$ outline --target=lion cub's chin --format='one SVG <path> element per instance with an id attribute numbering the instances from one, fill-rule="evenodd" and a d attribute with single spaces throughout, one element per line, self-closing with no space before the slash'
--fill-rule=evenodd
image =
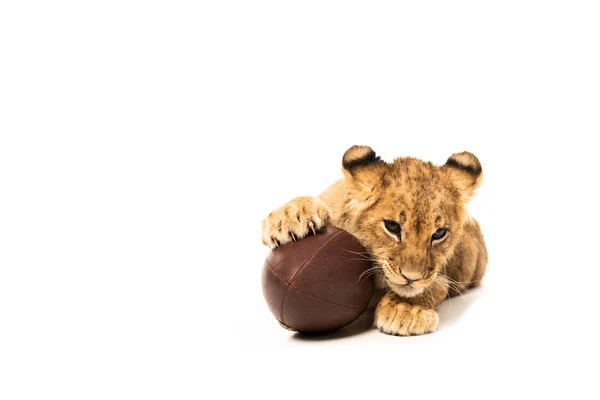
<path id="1" fill-rule="evenodd" d="M 414 287 L 410 286 L 398 285 L 388 281 L 388 284 L 392 290 L 401 296 L 407 298 L 416 296 L 420 294 L 424 291 L 424 287 Z"/>

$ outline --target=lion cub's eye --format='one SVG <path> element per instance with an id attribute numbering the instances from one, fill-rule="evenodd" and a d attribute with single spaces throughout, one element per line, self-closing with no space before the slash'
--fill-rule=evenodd
<path id="1" fill-rule="evenodd" d="M 447 229 L 445 228 L 438 228 L 432 236 L 432 241 L 438 240 L 443 238 L 445 237 L 447 233 Z"/>
<path id="2" fill-rule="evenodd" d="M 398 234 L 401 232 L 401 228 L 400 226 L 397 222 L 388 220 L 384 220 L 384 223 L 386 228 L 389 232 L 394 234 Z"/>

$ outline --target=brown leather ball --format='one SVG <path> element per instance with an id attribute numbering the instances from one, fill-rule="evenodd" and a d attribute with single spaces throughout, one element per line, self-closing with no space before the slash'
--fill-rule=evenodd
<path id="1" fill-rule="evenodd" d="M 263 294 L 271 311 L 284 328 L 304 332 L 323 332 L 338 329 L 356 320 L 368 305 L 372 295 L 374 286 L 372 275 L 365 272 L 372 267 L 371 263 L 358 253 L 366 254 L 364 248 L 354 236 L 339 228 L 328 226 L 316 235 L 310 235 L 298 241 L 286 244 L 274 250 L 268 255 L 263 269 L 262 280 Z"/>

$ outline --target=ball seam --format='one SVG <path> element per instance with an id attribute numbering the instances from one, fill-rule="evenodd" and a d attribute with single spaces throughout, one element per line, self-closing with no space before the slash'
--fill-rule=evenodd
<path id="1" fill-rule="evenodd" d="M 323 247 L 331 240 L 338 235 L 344 231 L 340 231 L 330 237 L 320 246 L 319 246 L 296 272 L 292 277 L 288 285 L 285 290 L 282 300 L 281 309 L 281 322 L 285 323 L 284 318 L 284 304 L 286 296 L 287 296 L 288 290 L 297 274 L 306 266 Z"/>
<path id="2" fill-rule="evenodd" d="M 285 299 L 289 290 L 290 285 L 291 286 L 294 279 L 298 274 L 314 257 L 327 243 L 340 234 L 345 231 L 339 231 L 330 237 L 316 249 L 304 263 L 300 267 L 296 272 L 291 278 L 289 283 L 285 290 L 282 298 L 281 307 L 281 322 L 285 323 L 284 316 L 284 307 Z"/>
<path id="3" fill-rule="evenodd" d="M 306 265 L 310 263 L 317 253 L 330 241 L 338 235 L 342 233 L 344 231 L 341 231 L 336 233 L 330 237 L 314 251 L 311 255 L 302 265 L 291 278 L 289 284 L 292 285 L 294 279 Z"/>
<path id="4" fill-rule="evenodd" d="M 363 307 L 349 305 L 335 302 L 319 297 L 304 291 L 292 285 L 279 276 L 269 263 L 266 260 L 266 264 L 278 280 L 282 283 L 286 285 L 286 293 L 289 288 L 309 296 L 334 305 L 350 308 L 356 309 L 360 309 Z"/>

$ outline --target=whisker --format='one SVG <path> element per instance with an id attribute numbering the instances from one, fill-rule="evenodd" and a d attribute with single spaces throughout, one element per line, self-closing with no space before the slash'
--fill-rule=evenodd
<path id="1" fill-rule="evenodd" d="M 370 257 L 372 255 L 368 252 L 357 252 L 349 250 L 344 249 L 344 251 L 354 254 L 362 256 L 366 256 L 365 255 Z"/>
<path id="2" fill-rule="evenodd" d="M 465 287 L 462 283 L 455 280 L 447 276 L 446 277 L 449 281 L 453 283 L 454 287 L 458 287 L 460 290 L 456 290 L 460 292 L 461 290 L 466 292 L 468 293 L 472 293 L 471 292 L 466 286 Z"/>
<path id="3" fill-rule="evenodd" d="M 448 279 L 455 283 L 460 284 L 468 284 L 475 283 L 475 281 L 461 282 L 455 280 L 446 275 L 442 275 L 444 276 Z"/>
<path id="4" fill-rule="evenodd" d="M 379 271 L 383 270 L 383 267 L 379 266 L 380 265 L 376 265 L 372 267 L 363 272 L 359 277 L 356 283 L 360 282 L 361 278 L 364 276 L 365 281 L 369 276 L 370 276 L 374 274 Z"/>
<path id="5" fill-rule="evenodd" d="M 452 310 L 452 299 L 449 295 L 449 292 L 447 287 L 445 287 L 436 277 L 433 282 L 438 284 L 445 292 L 446 290 L 447 296 L 446 298 L 449 300 L 450 304 L 450 310 Z"/>
<path id="6" fill-rule="evenodd" d="M 444 280 L 448 287 L 460 295 L 464 302 L 466 300 L 462 292 L 465 291 L 469 293 L 470 293 L 470 290 L 461 284 L 454 280 L 448 276 L 440 273 L 439 277 Z"/>
<path id="7" fill-rule="evenodd" d="M 354 259 L 349 259 L 346 261 L 367 261 L 374 262 L 374 263 L 378 261 L 374 259 L 360 258 L 352 258 Z"/>

